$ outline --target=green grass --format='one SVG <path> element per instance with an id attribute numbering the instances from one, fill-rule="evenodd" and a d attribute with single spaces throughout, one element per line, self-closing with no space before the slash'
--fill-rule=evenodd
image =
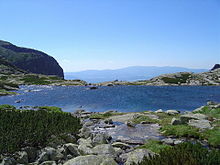
<path id="1" fill-rule="evenodd" d="M 119 113 L 115 112 L 117 113 L 110 112 L 106 112 L 108 113 L 99 114 L 101 113 L 95 114 L 90 115 L 90 119 L 104 119 L 108 118 L 112 116 L 118 115 L 122 115 L 125 113 L 121 113 L 117 112 Z"/>
<path id="2" fill-rule="evenodd" d="M 48 85 L 52 83 L 49 81 L 47 77 L 41 77 L 38 75 L 26 75 L 20 80 L 24 81 L 25 84 L 34 85 Z"/>
<path id="3" fill-rule="evenodd" d="M 57 112 L 55 113 L 63 112 L 61 108 L 53 106 L 39 106 L 39 108 L 38 106 L 39 110 L 44 110 L 48 112 Z"/>
<path id="4" fill-rule="evenodd" d="M 186 125 L 166 125 L 162 127 L 161 130 L 164 135 L 168 136 L 172 135 L 178 137 L 192 137 L 197 138 L 201 135 L 199 133 L 199 129 L 197 129 L 197 128 Z"/>
<path id="5" fill-rule="evenodd" d="M 208 106 L 206 106 L 202 108 L 202 110 L 195 112 L 193 113 L 201 113 L 206 115 L 212 118 L 215 118 L 220 119 L 220 108 L 215 108 L 213 109 Z"/>
<path id="6" fill-rule="evenodd" d="M 0 96 L 13 95 L 17 95 L 19 93 L 14 92 L 10 92 L 4 89 L 0 89 Z"/>
<path id="7" fill-rule="evenodd" d="M 207 130 L 201 134 L 201 136 L 203 139 L 207 139 L 209 144 L 212 146 L 216 147 L 220 147 L 220 127 L 215 127 L 214 129 L 208 130 Z"/>
<path id="8" fill-rule="evenodd" d="M 34 110 L 17 110 L 12 107 L 14 106 L 2 105 L 1 107 L 0 116 L 0 153 L 14 153 L 15 151 L 19 151 L 23 147 L 28 146 L 39 147 L 37 148 L 45 147 L 49 143 L 52 136 L 59 138 L 68 133 L 76 135 L 81 127 L 80 121 L 78 118 L 74 117 L 69 113 L 65 112 L 60 113 L 60 112 L 53 111 L 54 109 L 52 107 L 53 114 L 49 109 L 49 111 L 41 110 L 36 111 Z"/>
<path id="9" fill-rule="evenodd" d="M 166 83 L 175 84 L 182 83 L 186 83 L 186 82 L 191 76 L 191 74 L 187 73 L 183 74 L 180 75 L 182 76 L 173 78 L 167 77 L 163 77 L 162 80 Z"/>
<path id="10" fill-rule="evenodd" d="M 153 119 L 145 115 L 141 115 L 137 117 L 132 120 L 133 123 L 138 124 L 139 124 L 144 121 L 150 123 L 158 123 L 158 120 L 157 119 Z"/>
<path id="11" fill-rule="evenodd" d="M 220 151 L 218 150 L 212 150 L 210 151 L 199 144 L 183 143 L 175 146 L 171 148 L 166 148 L 160 152 L 160 154 L 154 156 L 149 158 L 145 157 L 144 160 L 138 165 L 216 165 L 220 164 Z"/>
<path id="12" fill-rule="evenodd" d="M 148 140 L 146 144 L 145 142 L 145 144 L 138 147 L 137 148 L 143 149 L 147 149 L 153 151 L 151 152 L 160 153 L 162 150 L 167 149 L 172 147 L 169 145 L 164 144 L 160 141 L 154 140 Z"/>

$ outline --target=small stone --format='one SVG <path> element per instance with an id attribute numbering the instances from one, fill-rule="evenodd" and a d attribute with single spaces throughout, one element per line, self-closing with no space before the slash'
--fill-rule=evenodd
<path id="1" fill-rule="evenodd" d="M 156 113 L 163 113 L 163 110 L 161 109 L 159 109 L 154 112 Z"/>
<path id="2" fill-rule="evenodd" d="M 129 149 L 127 148 L 131 148 L 131 146 L 125 143 L 119 142 L 115 142 L 111 145 L 114 147 L 120 148 L 124 150 Z"/>
<path id="3" fill-rule="evenodd" d="M 128 127 L 135 127 L 135 124 L 130 121 L 127 121 L 126 124 Z"/>
<path id="4" fill-rule="evenodd" d="M 171 138 L 166 138 L 162 140 L 161 140 L 164 144 L 173 145 L 174 144 L 174 140 Z"/>
<path id="5" fill-rule="evenodd" d="M 164 112 L 170 115 L 175 115 L 181 113 L 179 111 L 175 110 L 168 110 Z"/>
<path id="6" fill-rule="evenodd" d="M 178 119 L 174 118 L 172 118 L 171 123 L 171 125 L 180 125 L 181 123 L 182 122 Z"/>

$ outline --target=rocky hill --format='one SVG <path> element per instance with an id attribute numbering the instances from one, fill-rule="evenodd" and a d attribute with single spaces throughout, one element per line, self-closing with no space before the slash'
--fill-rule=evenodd
<path id="1" fill-rule="evenodd" d="M 8 42 L 0 40 L 0 56 L 4 58 L 10 63 L 21 69 L 32 73 L 48 75 L 54 75 L 58 76 L 62 78 L 64 77 L 63 70 L 59 65 L 57 61 L 52 57 L 42 52 L 37 50 L 20 47 L 14 45 Z"/>
<path id="2" fill-rule="evenodd" d="M 219 86 L 220 84 L 220 68 L 216 68 L 216 69 L 201 73 L 185 72 L 180 72 L 169 74 L 163 74 L 159 76 L 153 78 L 149 80 L 134 81 L 134 82 L 121 81 L 103 82 L 104 83 L 94 84 L 97 85 L 109 86 L 116 85 L 141 85 L 160 86 L 173 86 L 182 85 L 189 86 L 196 85 L 201 86 L 199 85 L 207 86 L 212 85 Z"/>

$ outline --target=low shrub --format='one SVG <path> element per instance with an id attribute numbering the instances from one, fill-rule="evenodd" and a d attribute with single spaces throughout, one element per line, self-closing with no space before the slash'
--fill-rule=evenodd
<path id="1" fill-rule="evenodd" d="M 214 150 L 210 151 L 206 148 L 203 147 L 199 144 L 186 143 L 182 143 L 171 148 L 166 148 L 160 152 L 160 154 L 154 156 L 149 158 L 145 157 L 144 160 L 138 165 L 216 165 L 220 164 L 220 151 L 218 150 Z"/>
<path id="2" fill-rule="evenodd" d="M 39 106 L 38 109 L 40 110 L 44 110 L 48 112 L 63 112 L 61 108 L 53 106 Z"/>
<path id="3" fill-rule="evenodd" d="M 65 133 L 70 133 L 76 135 L 81 126 L 79 118 L 74 117 L 69 113 L 63 112 L 61 113 L 54 110 L 52 114 L 50 110 L 48 111 L 40 110 L 36 111 L 32 110 L 14 110 L 14 108 L 10 106 L 7 107 L 6 105 L 0 107 L 3 107 L 0 112 L 0 153 L 12 153 L 19 150 L 23 147 L 27 146 L 40 147 L 45 147 L 49 142 L 50 136 L 55 136 L 59 137 L 61 135 Z"/>

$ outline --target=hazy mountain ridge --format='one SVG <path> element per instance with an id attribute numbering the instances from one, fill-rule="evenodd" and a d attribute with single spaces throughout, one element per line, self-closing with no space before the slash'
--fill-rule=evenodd
<path id="1" fill-rule="evenodd" d="M 192 72 L 196 73 L 203 72 L 207 71 L 207 69 L 192 69 L 181 67 L 171 67 L 167 66 L 163 67 L 149 66 L 131 66 L 133 67 L 128 67 L 119 69 L 111 70 L 89 70 L 78 72 L 65 72 L 65 78 L 68 79 L 80 79 L 85 80 L 85 81 L 94 83 L 108 81 L 120 80 L 125 81 L 133 81 L 150 79 L 154 77 L 158 76 L 162 74 L 166 74 L 178 72 Z"/>

